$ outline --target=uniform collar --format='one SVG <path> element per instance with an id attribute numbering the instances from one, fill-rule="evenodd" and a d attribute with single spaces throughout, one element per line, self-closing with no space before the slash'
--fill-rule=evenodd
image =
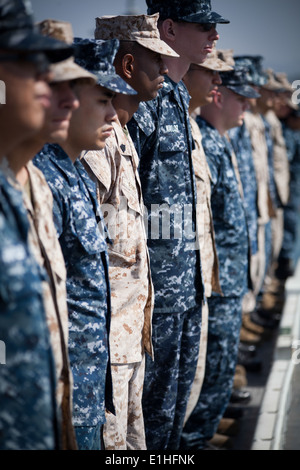
<path id="1" fill-rule="evenodd" d="M 201 116 L 199 114 L 196 119 L 201 131 L 205 129 L 205 133 L 209 135 L 220 145 L 227 151 L 231 154 L 231 146 L 228 141 L 228 140 L 225 135 L 223 136 L 221 135 L 217 129 Z"/>
<path id="2" fill-rule="evenodd" d="M 178 83 L 174 82 L 169 76 L 166 76 L 165 79 L 161 93 L 162 97 L 163 97 L 169 94 L 172 94 L 178 105 L 182 111 L 184 111 L 188 110 L 190 98 L 190 96 L 183 82 L 181 81 Z"/>

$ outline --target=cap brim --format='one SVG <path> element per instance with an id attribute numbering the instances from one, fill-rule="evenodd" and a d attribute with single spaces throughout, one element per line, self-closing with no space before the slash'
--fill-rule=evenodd
<path id="1" fill-rule="evenodd" d="M 259 98 L 261 95 L 254 90 L 250 85 L 226 85 L 222 85 L 230 89 L 239 95 L 243 96 L 247 98 Z"/>
<path id="2" fill-rule="evenodd" d="M 43 52 L 51 63 L 62 61 L 73 55 L 74 51 L 73 46 L 46 36 L 41 35 L 34 30 L 15 30 L 12 32 L 0 33 L 0 48 L 5 49 L 22 52 Z"/>
<path id="3" fill-rule="evenodd" d="M 198 13 L 186 16 L 181 18 L 181 20 L 188 22 L 194 23 L 211 24 L 217 23 L 224 24 L 228 24 L 231 22 L 217 13 L 212 11 L 209 12 L 205 13 Z"/>
<path id="4" fill-rule="evenodd" d="M 116 93 L 118 93 L 130 95 L 136 95 L 137 93 L 133 88 L 124 81 L 121 77 L 116 74 L 104 74 L 96 73 L 97 79 L 97 84 L 106 88 Z"/>
<path id="5" fill-rule="evenodd" d="M 212 71 L 221 72 L 226 72 L 233 71 L 234 69 L 233 67 L 226 64 L 222 61 L 220 60 L 221 61 L 209 63 L 205 64 L 205 62 L 201 64 L 196 64 L 199 66 Z"/>
<path id="6" fill-rule="evenodd" d="M 267 83 L 261 86 L 261 88 L 262 88 L 269 91 L 278 92 L 283 91 L 283 89 L 278 83 L 278 86 L 275 82 L 274 84 Z"/>
<path id="7" fill-rule="evenodd" d="M 268 82 L 262 78 L 252 78 L 251 81 L 252 85 L 259 87 L 262 87 Z"/>
<path id="8" fill-rule="evenodd" d="M 53 78 L 52 82 L 54 83 L 79 79 L 83 78 L 87 78 L 91 79 L 95 83 L 97 83 L 97 76 L 89 72 L 85 69 L 75 63 L 73 57 L 71 57 L 64 61 L 57 63 L 53 64 L 50 68 L 50 70 L 53 74 Z"/>
<path id="9" fill-rule="evenodd" d="M 179 55 L 163 41 L 158 38 L 137 38 L 136 41 L 137 42 L 144 47 L 150 50 L 160 54 L 164 56 L 175 57 L 179 58 Z"/>

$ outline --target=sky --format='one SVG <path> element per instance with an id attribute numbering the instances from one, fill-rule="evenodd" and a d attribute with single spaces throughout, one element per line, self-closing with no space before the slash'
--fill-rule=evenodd
<path id="1" fill-rule="evenodd" d="M 285 72 L 291 82 L 295 80 L 300 80 L 300 0 L 212 0 L 212 9 L 231 21 L 229 25 L 219 25 L 217 29 L 220 35 L 220 39 L 217 44 L 218 49 L 233 49 L 235 55 L 261 55 L 265 58 L 263 64 L 265 68 L 271 68 L 277 72 Z M 133 13 L 138 14 L 147 13 L 146 0 L 31 0 L 35 19 L 39 21 L 50 18 L 72 22 L 74 36 L 85 37 L 94 37 L 95 17 L 105 15 L 115 15 Z"/>

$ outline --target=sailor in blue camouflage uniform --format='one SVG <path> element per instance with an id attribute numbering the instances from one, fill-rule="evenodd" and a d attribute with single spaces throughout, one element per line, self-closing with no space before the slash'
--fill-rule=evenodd
<path id="1" fill-rule="evenodd" d="M 169 71 L 159 96 L 151 102 L 142 103 L 128 127 L 140 157 L 140 175 L 145 205 L 148 211 L 148 243 L 152 276 L 155 293 L 153 324 L 154 363 L 147 358 L 143 402 L 147 449 L 178 449 L 188 400 L 196 369 L 198 355 L 201 323 L 201 304 L 204 294 L 199 253 L 196 234 L 196 187 L 191 154 L 193 147 L 188 111 L 189 95 L 181 80 L 191 63 L 202 63 L 219 37 L 215 28 L 216 24 L 229 22 L 213 11 L 209 0 L 163 2 L 147 0 L 148 14 L 160 13 L 159 26 L 161 39 L 171 46 L 181 57 L 166 61 Z"/>
<path id="2" fill-rule="evenodd" d="M 253 161 L 251 140 L 249 132 L 244 123 L 240 126 L 233 128 L 228 131 L 228 135 L 237 158 L 239 172 L 243 188 L 244 200 L 244 205 L 246 214 L 250 245 L 251 255 L 256 255 L 258 248 L 257 234 L 258 226 L 257 190 L 257 184 L 254 165 Z M 250 75 L 251 70 L 251 62 L 245 58 L 234 57 L 235 67 L 244 66 Z"/>
<path id="3" fill-rule="evenodd" d="M 45 115 L 45 107 L 37 96 L 36 86 L 47 95 L 50 91 L 48 85 L 50 77 L 48 73 L 50 62 L 66 59 L 72 54 L 71 46 L 41 36 L 35 31 L 30 3 L 14 0 L 0 0 L 0 75 L 6 84 L 7 103 L 0 107 L 0 340 L 5 346 L 0 359 L 0 450 L 51 450 L 60 448 L 59 431 L 60 422 L 57 413 L 55 396 L 56 388 L 55 370 L 42 294 L 42 282 L 46 280 L 46 272 L 38 265 L 29 248 L 28 239 L 29 224 L 21 192 L 8 182 L 15 177 L 14 168 L 23 165 L 21 158 L 13 164 L 5 157 L 16 146 L 41 129 Z"/>
<path id="4" fill-rule="evenodd" d="M 285 280 L 287 277 L 292 276 L 295 268 L 295 258 L 296 246 L 299 229 L 300 187 L 300 108 L 296 109 L 294 104 L 287 100 L 287 115 L 281 118 L 283 134 L 286 143 L 288 158 L 290 166 L 290 192 L 288 202 L 284 208 L 284 232 L 283 241 L 278 261 L 278 267 L 275 273 L 279 279 Z"/>
<path id="5" fill-rule="evenodd" d="M 265 76 L 268 81 L 260 86 L 261 96 L 257 101 L 257 109 L 260 114 L 264 127 L 265 139 L 267 148 L 268 168 L 268 184 L 269 202 L 268 200 L 270 219 L 265 228 L 265 257 L 266 261 L 265 270 L 265 279 L 273 277 L 274 264 L 276 263 L 278 254 L 275 254 L 274 245 L 276 235 L 280 236 L 281 231 L 283 231 L 283 222 L 274 228 L 272 228 L 273 222 L 276 223 L 278 211 L 282 210 L 284 202 L 280 196 L 280 187 L 277 187 L 275 175 L 275 158 L 280 151 L 284 158 L 285 148 L 278 149 L 278 145 L 275 139 L 270 120 L 268 118 L 268 112 L 273 108 L 275 92 L 280 89 L 280 85 L 274 80 L 272 70 L 266 71 L 258 69 L 262 80 Z M 288 169 L 284 172 L 281 166 L 277 173 L 281 170 L 281 179 L 288 185 L 288 180 L 284 175 L 288 173 Z M 262 300 L 263 293 L 268 290 L 265 282 L 262 287 L 257 301 Z"/>
<path id="6" fill-rule="evenodd" d="M 258 216 L 257 205 L 257 183 L 256 181 L 252 155 L 252 148 L 249 133 L 244 124 L 240 127 L 237 127 L 229 130 L 228 135 L 230 136 L 230 140 L 238 160 L 238 166 L 243 188 L 244 196 L 244 203 L 251 246 L 251 254 L 257 254 L 257 220 Z"/>
<path id="7" fill-rule="evenodd" d="M 242 317 L 242 300 L 248 288 L 248 265 L 249 243 L 246 215 L 242 195 L 240 177 L 233 156 L 233 149 L 225 133 L 230 127 L 241 125 L 245 111 L 248 106 L 247 99 L 259 96 L 249 85 L 245 85 L 246 69 L 238 68 L 230 72 L 221 72 L 222 85 L 218 88 L 221 95 L 214 96 L 214 102 L 201 108 L 201 115 L 196 118 L 202 134 L 202 143 L 211 173 L 211 200 L 216 242 L 220 271 L 220 282 L 223 296 L 215 293 L 208 299 L 209 313 L 208 340 L 205 377 L 197 404 L 185 426 L 182 436 L 181 447 L 187 449 L 200 449 L 209 448 L 209 442 L 213 437 L 230 399 L 237 357 Z"/>
<path id="8" fill-rule="evenodd" d="M 256 265 L 256 261 L 258 254 L 258 215 L 257 196 L 258 192 L 256 176 L 253 158 L 251 138 L 248 130 L 244 121 L 242 125 L 228 130 L 228 135 L 236 156 L 243 190 L 243 199 L 247 223 L 249 239 L 249 290 L 245 295 L 243 301 L 243 314 L 242 321 L 241 340 L 245 339 L 245 335 L 247 335 L 247 327 L 249 327 L 249 321 L 251 313 L 254 309 L 256 304 L 256 296 L 254 290 L 254 285 L 251 279 L 251 275 Z M 252 64 L 250 60 L 246 58 L 234 57 L 235 67 L 245 67 L 247 70 L 247 76 L 250 82 L 251 76 Z"/>
<path id="9" fill-rule="evenodd" d="M 56 419 L 55 391 L 56 387 L 54 364 L 45 314 L 42 293 L 42 281 L 46 275 L 39 267 L 29 250 L 27 243 L 28 223 L 27 216 L 22 203 L 22 194 L 11 186 L 2 172 L 0 172 L 0 339 L 5 343 L 5 363 L 0 365 L 0 450 L 52 450 L 58 447 L 58 431 Z"/>
<path id="10" fill-rule="evenodd" d="M 268 158 L 269 180 L 269 193 L 270 197 L 269 201 L 270 205 L 270 215 L 275 217 L 276 211 L 280 205 L 280 201 L 278 195 L 275 182 L 274 173 L 273 143 L 271 132 L 271 127 L 266 119 L 262 113 L 261 116 L 265 126 L 265 135 L 268 152 Z M 272 258 L 272 229 L 271 220 L 266 224 L 265 233 L 265 251 L 266 261 L 265 274 L 266 276 L 271 266 Z M 262 294 L 264 290 L 264 287 L 262 287 Z"/>
<path id="11" fill-rule="evenodd" d="M 95 215 L 96 201 L 93 197 L 95 190 L 79 161 L 72 163 L 68 156 L 59 145 L 51 144 L 44 147 L 34 160 L 35 165 L 43 172 L 53 194 L 53 209 L 54 221 L 64 257 L 67 271 L 67 298 L 69 317 L 69 357 L 74 380 L 73 403 L 73 418 L 79 449 L 82 450 L 82 443 L 78 434 L 78 426 L 86 426 L 92 428 L 97 435 L 99 423 L 104 424 L 104 401 L 108 354 L 109 308 L 109 286 L 107 278 L 107 262 L 106 243 L 98 228 Z"/>
<path id="12" fill-rule="evenodd" d="M 101 440 L 102 426 L 105 421 L 105 408 L 114 414 L 109 356 L 110 300 L 110 290 L 108 274 L 108 258 L 106 242 L 106 230 L 96 196 L 96 186 L 87 173 L 79 159 L 78 151 L 102 149 L 116 114 L 112 104 L 112 99 L 116 92 L 127 93 L 136 93 L 116 73 L 112 64 L 119 45 L 119 40 L 104 41 L 75 38 L 74 42 L 77 48 L 76 63 L 98 77 L 96 85 L 91 82 L 73 85 L 81 106 L 73 113 L 67 141 L 60 145 L 46 145 L 33 161 L 44 174 L 53 194 L 54 204 L 53 213 L 57 232 L 66 264 L 67 274 L 67 298 L 69 314 L 69 356 L 74 379 L 74 406 L 73 419 L 79 450 L 101 450 Z M 99 138 L 105 127 L 106 134 Z M 87 127 L 93 131 L 88 135 Z M 80 129 L 73 129 L 79 123 Z M 82 147 L 85 143 L 89 148 Z"/>

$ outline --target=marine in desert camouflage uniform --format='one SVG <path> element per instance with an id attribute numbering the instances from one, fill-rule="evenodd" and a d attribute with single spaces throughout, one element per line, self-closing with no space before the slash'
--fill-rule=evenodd
<path id="1" fill-rule="evenodd" d="M 282 133 L 281 125 L 273 110 L 276 94 L 282 87 L 275 78 L 273 70 L 268 69 L 264 72 L 267 78 L 267 83 L 260 87 L 260 92 L 261 96 L 257 101 L 257 105 L 265 126 L 265 132 L 268 151 L 269 175 L 269 188 L 270 200 L 269 204 L 271 220 L 267 232 L 268 236 L 266 240 L 266 275 L 263 290 L 264 294 L 273 289 L 274 271 L 275 270 L 283 239 L 283 208 L 288 201 L 289 193 L 289 182 L 290 176 L 286 145 Z"/>
<path id="2" fill-rule="evenodd" d="M 265 278 L 267 268 L 266 249 L 266 238 L 268 233 L 270 233 L 270 223 L 271 217 L 270 204 L 271 200 L 270 191 L 269 163 L 268 158 L 269 156 L 266 138 L 265 125 L 261 115 L 258 110 L 256 100 L 254 99 L 250 101 L 251 109 L 246 113 L 245 120 L 245 125 L 250 135 L 252 150 L 253 161 L 255 170 L 257 185 L 258 227 L 257 239 L 258 247 L 257 254 L 251 260 L 251 276 L 254 299 L 254 309 L 257 304 L 258 296 L 261 291 Z M 251 63 L 248 80 L 258 91 L 262 85 L 267 84 L 267 78 L 262 69 L 263 56 L 237 56 L 241 59 L 248 59 Z"/>
<path id="3" fill-rule="evenodd" d="M 126 126 L 141 101 L 148 101 L 156 97 L 164 79 L 167 69 L 162 56 L 178 56 L 167 44 L 160 40 L 157 24 L 158 14 L 153 15 L 134 15 L 96 18 L 95 37 L 101 39 L 117 38 L 120 42 L 120 47 L 114 63 L 117 71 L 122 78 L 137 91 L 137 95 L 119 95 L 113 100 L 119 119 L 114 125 L 114 133 L 107 141 L 105 149 L 101 152 L 89 152 L 84 155 L 86 166 L 97 182 L 98 197 L 104 213 L 107 208 L 108 215 L 106 219 L 110 235 L 115 243 L 109 248 L 109 270 L 112 295 L 112 319 L 110 340 L 114 399 L 116 410 L 116 416 L 109 414 L 104 429 L 104 439 L 106 450 L 146 449 L 142 402 L 145 361 L 145 350 L 153 359 L 152 342 L 152 314 L 154 302 L 154 294 L 150 270 L 150 264 L 144 220 L 144 205 L 140 180 L 138 172 L 139 158 Z"/>

